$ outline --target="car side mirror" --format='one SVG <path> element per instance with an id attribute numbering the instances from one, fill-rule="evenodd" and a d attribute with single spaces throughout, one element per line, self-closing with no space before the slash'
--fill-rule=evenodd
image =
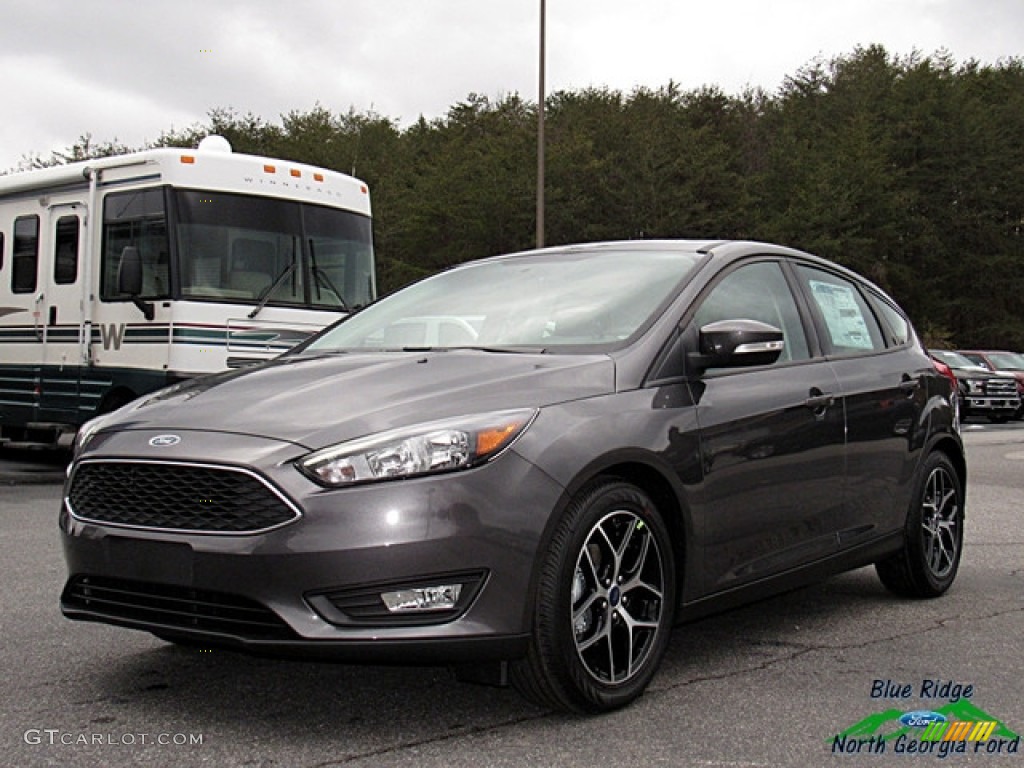
<path id="1" fill-rule="evenodd" d="M 728 367 L 752 367 L 772 364 L 778 360 L 784 348 L 784 334 L 780 329 L 762 322 L 746 319 L 733 319 L 706 324 L 700 328 L 698 338 L 698 351 L 687 356 L 689 365 L 701 372 L 709 368 Z"/>
<path id="2" fill-rule="evenodd" d="M 152 303 L 142 301 L 138 298 L 142 292 L 143 282 L 143 272 L 141 258 L 137 248 L 132 246 L 126 246 L 122 252 L 118 268 L 118 289 L 119 293 L 128 295 L 148 320 L 152 320 L 154 316 L 154 308 Z"/>

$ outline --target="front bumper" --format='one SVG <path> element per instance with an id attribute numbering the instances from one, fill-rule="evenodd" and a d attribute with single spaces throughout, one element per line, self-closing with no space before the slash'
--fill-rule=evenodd
<path id="1" fill-rule="evenodd" d="M 1021 400 L 1017 397 L 994 397 L 969 395 L 965 397 L 965 404 L 970 411 L 978 413 L 1007 412 L 1016 412 L 1021 406 Z"/>
<path id="2" fill-rule="evenodd" d="M 335 490 L 317 487 L 290 464 L 304 451 L 288 444 L 234 435 L 211 439 L 204 435 L 207 451 L 190 453 L 179 446 L 145 455 L 145 460 L 241 467 L 260 476 L 302 512 L 294 521 L 263 532 L 227 535 L 114 525 L 76 517 L 66 497 L 59 523 L 69 576 L 60 604 L 65 616 L 146 630 L 171 638 L 258 651 L 371 662 L 439 663 L 512 658 L 524 655 L 529 631 L 531 582 L 544 529 L 563 489 L 511 449 L 491 463 L 474 470 Z M 445 583 L 461 578 L 471 585 L 457 611 L 383 617 L 379 611 L 353 615 L 343 600 L 332 602 L 327 596 L 369 594 L 416 584 Z M 154 435 L 122 432 L 104 439 L 73 466 L 68 488 L 81 461 L 110 462 L 130 458 L 139 460 L 138 445 Z M 257 458 L 243 466 L 242 456 Z"/>

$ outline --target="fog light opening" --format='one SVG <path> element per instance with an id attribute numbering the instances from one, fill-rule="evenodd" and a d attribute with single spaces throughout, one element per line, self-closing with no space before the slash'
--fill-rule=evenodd
<path id="1" fill-rule="evenodd" d="M 408 613 L 453 610 L 456 606 L 463 587 L 462 583 L 455 583 L 402 589 L 381 593 L 380 597 L 384 604 L 391 613 Z"/>

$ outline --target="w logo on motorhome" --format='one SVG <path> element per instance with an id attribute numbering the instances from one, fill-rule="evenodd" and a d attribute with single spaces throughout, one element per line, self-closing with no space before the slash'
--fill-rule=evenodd
<path id="1" fill-rule="evenodd" d="M 126 325 L 125 323 L 116 324 L 112 323 L 105 325 L 99 325 L 104 350 L 110 350 L 112 347 L 115 351 L 120 349 L 124 338 Z"/>

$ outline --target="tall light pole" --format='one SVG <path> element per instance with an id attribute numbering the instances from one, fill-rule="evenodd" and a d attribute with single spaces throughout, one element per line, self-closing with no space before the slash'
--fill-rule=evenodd
<path id="1" fill-rule="evenodd" d="M 545 207 L 545 99 L 546 92 L 545 85 L 545 29 L 546 5 L 545 0 L 540 0 L 539 73 L 538 118 L 537 141 L 537 178 L 536 201 L 536 244 L 538 248 L 544 247 L 545 233 L 545 223 L 544 219 Z"/>

